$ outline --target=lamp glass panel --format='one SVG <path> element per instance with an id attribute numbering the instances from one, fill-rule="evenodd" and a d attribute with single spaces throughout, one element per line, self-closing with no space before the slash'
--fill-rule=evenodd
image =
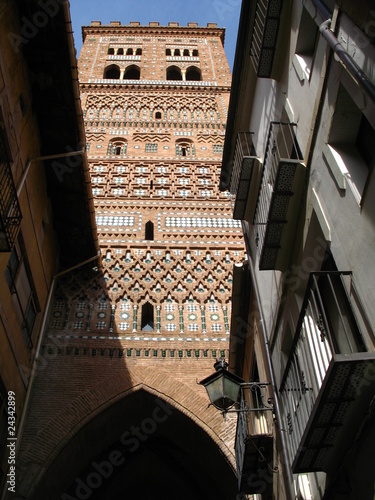
<path id="1" fill-rule="evenodd" d="M 216 379 L 205 386 L 211 403 L 214 404 L 218 400 L 223 398 L 223 377 L 221 376 Z"/>
<path id="2" fill-rule="evenodd" d="M 225 377 L 224 378 L 224 396 L 228 399 L 234 402 L 238 401 L 237 400 L 240 387 L 238 383 Z"/>

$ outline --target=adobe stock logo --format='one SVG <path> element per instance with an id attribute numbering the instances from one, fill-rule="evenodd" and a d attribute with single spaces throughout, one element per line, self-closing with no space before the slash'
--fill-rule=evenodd
<path id="1" fill-rule="evenodd" d="M 142 420 L 139 426 L 132 425 L 129 430 L 125 431 L 121 436 L 118 445 L 118 449 L 112 449 L 104 460 L 98 461 L 93 461 L 86 472 L 84 477 L 76 477 L 73 484 L 69 487 L 70 494 L 65 493 L 60 496 L 60 500 L 88 500 L 96 490 L 98 490 L 110 478 L 117 468 L 123 466 L 126 462 L 126 456 L 137 451 L 142 443 L 146 442 L 152 434 L 154 434 L 160 424 L 164 423 L 173 412 L 173 407 L 161 399 L 156 399 L 154 408 L 150 417 L 147 417 Z"/>

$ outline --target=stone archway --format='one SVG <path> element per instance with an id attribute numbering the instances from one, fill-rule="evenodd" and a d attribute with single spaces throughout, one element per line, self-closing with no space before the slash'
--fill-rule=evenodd
<path id="1" fill-rule="evenodd" d="M 191 418 L 176 404 L 170 404 L 155 391 L 141 385 L 124 397 L 101 412 L 75 434 L 57 456 L 44 475 L 32 499 L 70 499 L 117 500 L 128 498 L 134 500 L 170 500 L 178 498 L 182 500 L 225 499 L 236 498 L 236 479 L 232 466 L 223 452 L 198 419 Z"/>

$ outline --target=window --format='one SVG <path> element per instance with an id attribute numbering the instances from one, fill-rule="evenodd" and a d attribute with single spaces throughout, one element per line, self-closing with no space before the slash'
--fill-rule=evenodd
<path id="1" fill-rule="evenodd" d="M 221 153 L 219 154 L 223 153 L 223 145 L 221 144 L 213 144 L 213 152 L 216 153 Z"/>
<path id="2" fill-rule="evenodd" d="M 142 331 L 153 331 L 154 329 L 154 309 L 152 304 L 148 302 L 146 302 L 146 303 L 142 305 L 142 312 L 141 327 Z"/>
<path id="3" fill-rule="evenodd" d="M 310 15 L 306 8 L 303 8 L 298 35 L 295 55 L 293 60 L 293 64 L 299 77 L 302 82 L 305 78 L 309 79 L 311 73 L 318 31 L 318 27 L 314 20 Z"/>
<path id="4" fill-rule="evenodd" d="M 184 49 L 183 54 L 183 56 L 187 57 L 185 56 L 190 56 L 189 50 L 188 49 Z"/>
<path id="5" fill-rule="evenodd" d="M 157 152 L 157 144 L 155 143 L 146 143 L 145 147 L 145 151 L 148 152 Z"/>
<path id="6" fill-rule="evenodd" d="M 104 79 L 119 79 L 120 77 L 120 68 L 116 65 L 111 65 L 106 68 L 105 67 L 104 75 Z"/>
<path id="7" fill-rule="evenodd" d="M 136 51 L 136 55 L 142 55 L 142 48 L 137 48 Z"/>
<path id="8" fill-rule="evenodd" d="M 126 80 L 139 80 L 140 78 L 140 69 L 139 67 L 135 65 L 130 65 L 132 66 L 128 66 L 125 70 L 123 79 L 124 78 Z"/>
<path id="9" fill-rule="evenodd" d="M 193 51 L 193 57 L 198 57 L 198 51 L 199 50 L 195 49 Z"/>
<path id="10" fill-rule="evenodd" d="M 28 263 L 24 255 L 22 238 L 20 236 L 11 253 L 9 261 L 5 273 L 7 283 L 12 295 L 12 300 L 22 331 L 26 343 L 29 349 L 32 347 L 32 333 L 39 307 Z"/>
<path id="11" fill-rule="evenodd" d="M 194 150 L 194 146 L 192 142 L 183 139 L 181 140 L 176 141 L 176 155 L 182 157 L 187 157 L 194 156 L 195 152 Z"/>
<path id="12" fill-rule="evenodd" d="M 358 133 L 356 139 L 355 145 L 365 163 L 369 169 L 373 167 L 375 163 L 375 131 L 367 119 L 364 115 L 362 115 Z"/>
<path id="13" fill-rule="evenodd" d="M 186 73 L 186 80 L 189 81 L 200 81 L 201 79 L 201 73 L 199 69 L 194 66 L 190 66 L 192 67 L 187 68 Z"/>
<path id="14" fill-rule="evenodd" d="M 171 49 L 167 48 L 166 51 L 166 56 L 171 56 Z"/>
<path id="15" fill-rule="evenodd" d="M 179 68 L 175 66 L 170 66 L 172 67 L 167 68 L 167 80 L 180 81 L 182 80 L 182 74 L 180 68 Z"/>
<path id="16" fill-rule="evenodd" d="M 108 155 L 111 156 L 122 156 L 126 155 L 127 149 L 127 142 L 122 140 L 114 140 L 109 143 L 108 148 Z"/>
<path id="17" fill-rule="evenodd" d="M 155 119 L 161 119 L 162 117 L 162 115 L 160 111 L 157 111 L 155 114 Z"/>
<path id="18" fill-rule="evenodd" d="M 126 52 L 126 55 L 133 55 L 133 49 L 132 48 L 128 48 Z"/>
<path id="19" fill-rule="evenodd" d="M 322 266 L 322 271 L 328 274 L 323 273 L 318 277 L 317 285 L 324 310 L 317 318 L 325 317 L 330 330 L 335 350 L 338 353 L 362 352 L 366 350 L 363 341 L 360 331 L 355 320 L 350 302 L 342 278 L 338 273 L 337 266 L 331 253 L 327 250 L 327 256 Z M 318 301 L 318 308 L 320 308 L 320 302 Z M 329 274 L 331 272 L 335 274 Z"/>
<path id="20" fill-rule="evenodd" d="M 174 52 L 174 56 L 180 56 L 180 50 L 179 49 L 175 49 Z"/>
<path id="21" fill-rule="evenodd" d="M 117 55 L 123 55 L 124 53 L 124 49 L 122 48 L 118 48 L 117 53 Z"/>
<path id="22" fill-rule="evenodd" d="M 145 240 L 154 240 L 154 224 L 151 222 L 153 221 L 148 221 L 145 225 Z"/>
<path id="23" fill-rule="evenodd" d="M 114 48 L 108 48 L 108 55 L 114 55 Z"/>
<path id="24" fill-rule="evenodd" d="M 339 188 L 345 189 L 347 184 L 351 189 L 358 204 L 360 204 L 365 188 L 366 182 L 375 162 L 375 132 L 374 128 L 366 117 L 357 106 L 343 85 L 340 85 L 337 97 L 335 112 L 332 121 L 327 144 L 323 147 L 324 156 L 334 176 Z"/>

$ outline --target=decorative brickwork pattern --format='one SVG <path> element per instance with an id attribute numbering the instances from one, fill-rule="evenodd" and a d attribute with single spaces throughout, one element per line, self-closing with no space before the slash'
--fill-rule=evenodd
<path id="1" fill-rule="evenodd" d="M 46 324 L 46 332 L 41 357 L 45 367 L 37 375 L 33 399 L 20 455 L 20 470 L 32 490 L 34 478 L 58 459 L 63 449 L 103 412 L 141 388 L 163 398 L 185 414 L 211 437 L 228 461 L 233 465 L 234 419 L 224 421 L 219 413 L 209 408 L 204 389 L 195 382 L 210 374 L 217 358 L 228 357 L 228 348 L 233 264 L 244 259 L 241 224 L 233 220 L 229 196 L 218 189 L 229 93 L 230 75 L 222 45 L 222 30 L 198 28 L 180 38 L 166 33 L 174 29 L 154 27 L 152 36 L 140 28 L 135 36 L 123 35 L 123 28 L 84 28 L 85 40 L 80 59 L 82 105 L 87 135 L 87 148 L 101 252 L 102 269 L 87 266 L 58 279 Z M 173 65 L 181 72 L 181 81 L 165 81 L 168 68 Z M 38 405 L 47 392 L 50 402 L 41 422 L 38 416 Z M 125 75 L 131 65 L 139 67 L 140 79 L 130 80 Z M 191 65 L 198 70 L 189 74 Z"/>

